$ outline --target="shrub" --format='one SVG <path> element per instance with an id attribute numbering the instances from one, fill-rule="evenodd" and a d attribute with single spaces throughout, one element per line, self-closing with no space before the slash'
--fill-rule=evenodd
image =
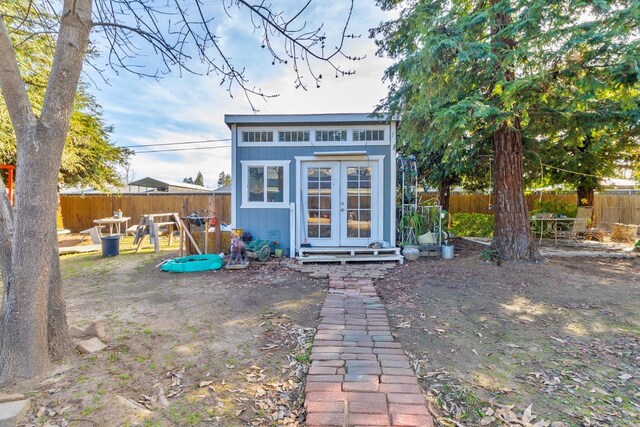
<path id="1" fill-rule="evenodd" d="M 455 214 L 451 214 L 451 225 L 450 230 L 458 236 L 463 237 L 471 236 L 478 237 L 492 237 L 494 224 L 494 216 L 489 214 L 471 213 L 457 213 Z"/>

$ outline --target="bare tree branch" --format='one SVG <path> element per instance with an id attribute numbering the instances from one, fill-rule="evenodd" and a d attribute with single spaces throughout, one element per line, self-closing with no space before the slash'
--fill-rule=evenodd
<path id="1" fill-rule="evenodd" d="M 10 276 L 11 272 L 12 238 L 13 240 L 13 207 L 11 206 L 3 180 L 0 177 L 0 273 L 6 286 Z"/>
<path id="2" fill-rule="evenodd" d="M 4 20 L 4 16 L 0 15 L 0 89 L 5 100 L 11 100 L 11 102 L 6 102 L 7 107 L 18 141 L 29 131 L 35 122 L 35 118 L 25 85 L 18 67 L 15 51 L 10 39 Z"/>
<path id="3" fill-rule="evenodd" d="M 62 131 L 66 135 L 69 125 L 71 113 L 79 81 L 84 56 L 87 48 L 90 29 L 90 23 L 92 0 L 83 0 L 78 4 L 77 0 L 65 0 L 56 50 L 39 121 L 47 128 L 52 129 L 51 123 L 62 124 L 58 132 Z M 59 122 L 64 117 L 64 122 Z"/>
<path id="4" fill-rule="evenodd" d="M 274 96 L 250 85 L 244 68 L 236 66 L 221 45 L 221 38 L 214 33 L 214 18 L 202 0 L 195 0 L 191 3 L 175 0 L 160 6 L 148 0 L 96 0 L 93 27 L 99 30 L 106 40 L 108 61 L 116 72 L 121 69 L 146 77 L 158 78 L 176 68 L 181 72 L 197 74 L 216 74 L 231 96 L 234 87 L 241 88 L 251 106 L 255 97 L 264 99 Z M 345 55 L 342 50 L 346 39 L 356 37 L 347 33 L 353 10 L 354 1 L 350 0 L 349 9 L 336 46 L 330 49 L 326 48 L 327 38 L 321 25 L 309 30 L 303 16 L 308 11 L 314 0 L 307 0 L 288 18 L 263 1 L 254 3 L 246 0 L 225 0 L 220 4 L 228 20 L 232 18 L 231 7 L 248 11 L 253 28 L 261 33 L 262 45 L 272 57 L 272 64 L 291 64 L 296 75 L 295 86 L 306 90 L 311 81 L 319 88 L 323 74 L 314 72 L 314 64 L 321 63 L 327 64 L 337 77 L 354 74 L 352 71 L 344 71 L 337 62 L 338 58 L 349 60 L 357 60 L 362 58 Z M 142 40 L 151 46 L 162 62 L 164 68 L 146 70 L 138 65 L 141 52 L 136 44 L 136 40 Z M 205 70 L 200 70 L 191 62 L 197 58 Z M 280 48 L 274 45 L 276 39 L 283 40 Z M 309 75 L 309 83 L 305 82 L 304 75 Z"/>

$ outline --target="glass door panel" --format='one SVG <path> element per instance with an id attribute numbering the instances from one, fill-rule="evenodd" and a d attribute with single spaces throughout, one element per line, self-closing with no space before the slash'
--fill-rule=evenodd
<path id="1" fill-rule="evenodd" d="M 371 167 L 347 167 L 347 175 L 348 179 L 347 186 L 347 237 L 352 238 L 371 238 L 371 232 Z"/>
<path id="2" fill-rule="evenodd" d="M 378 195 L 371 193 L 377 178 L 377 165 L 369 164 L 365 162 L 342 162 L 342 184 L 341 209 L 342 216 L 341 225 L 341 246 L 363 246 L 376 239 L 375 226 L 374 222 L 375 216 L 371 213 L 375 209 L 373 201 L 377 202 Z"/>
<path id="3" fill-rule="evenodd" d="M 302 238 L 314 246 L 332 246 L 337 245 L 339 231 L 337 209 L 337 186 L 333 182 L 338 179 L 339 168 L 333 163 L 324 164 L 309 163 L 303 167 L 303 186 L 306 190 L 304 211 L 306 226 L 303 226 L 303 231 L 307 234 Z"/>

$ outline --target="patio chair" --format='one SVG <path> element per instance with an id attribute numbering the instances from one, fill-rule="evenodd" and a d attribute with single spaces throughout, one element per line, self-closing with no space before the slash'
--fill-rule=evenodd
<path id="1" fill-rule="evenodd" d="M 604 236 L 601 230 L 590 227 L 593 211 L 593 207 L 589 206 L 580 206 L 577 211 L 576 218 L 571 226 L 569 230 L 556 230 L 556 239 L 560 238 L 564 238 L 568 239 L 576 244 L 580 240 L 597 240 L 602 242 Z"/>
<path id="2" fill-rule="evenodd" d="M 95 226 L 88 229 L 80 231 L 80 232 L 83 236 L 82 240 L 84 240 L 84 235 L 89 235 L 91 238 L 93 243 L 96 244 L 101 244 L 101 229 L 105 227 L 103 226 Z"/>
<path id="3" fill-rule="evenodd" d="M 555 239 L 565 239 L 577 246 L 578 241 L 585 239 L 589 229 L 589 220 L 586 218 L 580 218 L 576 217 L 571 226 L 568 230 L 565 230 L 558 228 L 555 233 Z"/>

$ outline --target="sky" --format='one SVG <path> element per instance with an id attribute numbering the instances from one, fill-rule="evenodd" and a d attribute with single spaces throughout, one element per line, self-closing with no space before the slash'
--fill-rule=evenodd
<path id="1" fill-rule="evenodd" d="M 224 114 L 253 114 L 252 107 L 237 87 L 231 98 L 225 87 L 220 85 L 220 77 L 174 72 L 158 80 L 140 77 L 125 71 L 115 72 L 104 66 L 100 76 L 91 67 L 84 67 L 93 84 L 89 89 L 102 107 L 105 121 L 114 128 L 111 138 L 116 145 L 130 147 L 139 152 L 130 159 L 134 180 L 148 177 L 178 181 L 202 172 L 206 186 L 216 189 L 219 172 L 231 173 L 231 150 L 227 141 L 194 144 L 147 147 L 143 145 L 230 138 L 230 132 L 224 122 Z M 272 65 L 272 58 L 261 46 L 261 37 L 247 23 L 250 18 L 240 10 L 230 8 L 231 18 L 225 15 L 219 5 L 220 0 L 205 0 L 210 14 L 216 18 L 211 25 L 221 40 L 221 47 L 236 65 L 245 67 L 250 84 L 278 97 L 265 100 L 254 98 L 254 106 L 263 114 L 369 112 L 386 96 L 387 87 L 382 81 L 383 72 L 391 63 L 390 59 L 377 57 L 375 42 L 368 38 L 369 29 L 392 17 L 376 8 L 374 0 L 355 0 L 349 32 L 362 37 L 347 40 L 344 50 L 347 55 L 367 57 L 359 61 L 338 60 L 343 69 L 355 71 L 355 75 L 335 78 L 335 74 L 324 64 L 314 63 L 314 71 L 324 75 L 320 89 L 311 84 L 307 91 L 295 87 L 295 74 L 290 64 Z M 328 37 L 327 46 L 335 41 L 348 14 L 349 2 L 342 0 L 316 0 L 303 17 L 309 28 L 323 24 Z M 159 63 L 149 46 L 138 43 L 143 54 L 135 60 L 152 72 Z M 292 13 L 301 4 L 300 0 L 273 0 L 274 8 Z M 197 147 L 221 147 L 213 149 L 154 153 L 141 153 L 147 151 Z M 273 45 L 282 46 L 282 39 L 273 39 Z"/>

